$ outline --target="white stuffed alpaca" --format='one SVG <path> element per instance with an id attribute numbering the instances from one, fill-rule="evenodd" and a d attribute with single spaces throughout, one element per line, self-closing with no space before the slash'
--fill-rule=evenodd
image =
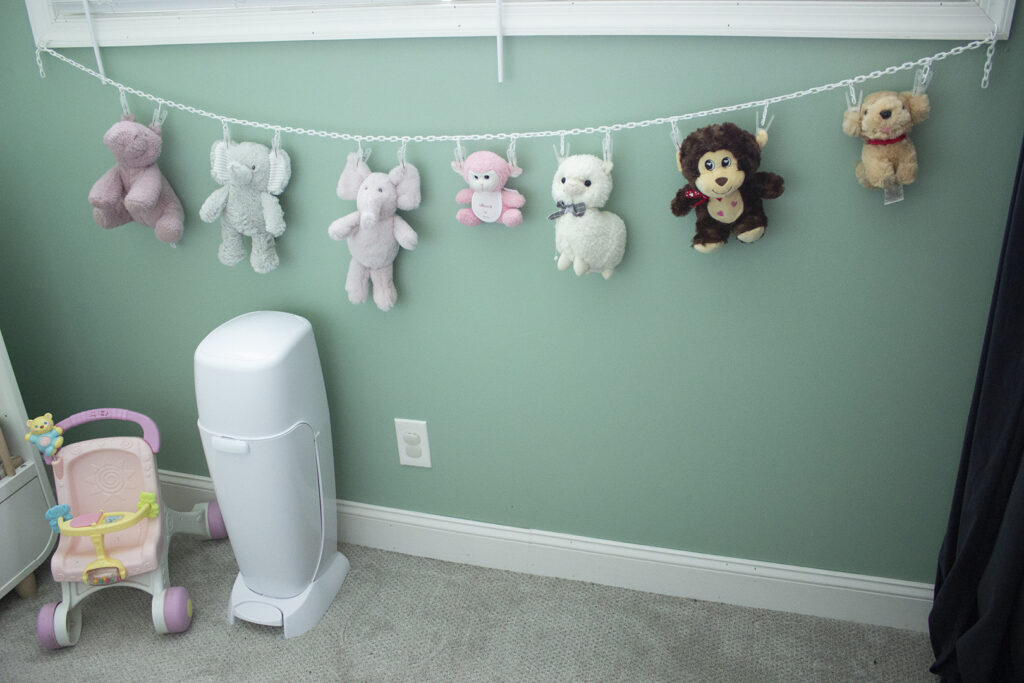
<path id="1" fill-rule="evenodd" d="M 612 191 L 612 163 L 591 155 L 574 155 L 561 159 L 552 184 L 552 195 L 559 210 L 548 217 L 555 220 L 555 239 L 558 270 L 565 270 L 571 264 L 577 276 L 589 272 L 599 272 L 607 280 L 623 258 L 626 242 L 626 230 L 623 220 L 616 214 L 602 210 Z"/>

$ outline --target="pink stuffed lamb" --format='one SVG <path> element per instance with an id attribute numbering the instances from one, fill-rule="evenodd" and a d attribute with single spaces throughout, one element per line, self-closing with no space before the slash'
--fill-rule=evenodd
<path id="1" fill-rule="evenodd" d="M 89 194 L 89 202 L 94 208 L 93 215 L 97 224 L 104 228 L 113 228 L 132 221 L 154 228 L 155 236 L 161 241 L 174 244 L 179 241 L 183 235 L 184 212 L 180 201 L 156 164 L 162 148 L 161 127 L 158 123 L 148 127 L 135 121 L 129 114 L 109 129 L 102 139 L 118 162 L 94 184 Z"/>
<path id="2" fill-rule="evenodd" d="M 522 169 L 511 164 L 500 156 L 492 152 L 482 150 L 470 154 L 463 162 L 453 161 L 452 168 L 463 177 L 469 186 L 458 193 L 455 200 L 460 204 L 469 204 L 470 208 L 460 209 L 457 213 L 457 219 L 464 225 L 471 226 L 486 222 L 491 223 L 500 222 L 509 227 L 521 225 L 523 218 L 520 208 L 525 204 L 524 196 L 515 190 L 504 188 L 509 178 L 517 177 L 522 173 Z"/>

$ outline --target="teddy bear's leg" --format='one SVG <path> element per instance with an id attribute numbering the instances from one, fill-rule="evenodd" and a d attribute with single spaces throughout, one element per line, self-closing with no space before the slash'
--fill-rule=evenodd
<path id="1" fill-rule="evenodd" d="M 892 187 L 898 184 L 894 167 L 891 162 L 884 160 L 876 160 L 870 164 L 866 164 L 862 162 L 857 165 L 855 171 L 862 185 L 872 188 L 883 188 Z"/>
<path id="2" fill-rule="evenodd" d="M 457 213 L 457 219 L 462 225 L 471 226 L 478 225 L 482 221 L 470 208 L 462 208 Z"/>
<path id="3" fill-rule="evenodd" d="M 157 220 L 154 226 L 154 234 L 161 241 L 172 244 L 177 242 L 182 238 L 184 221 L 183 211 L 180 206 L 171 206 L 165 207 L 165 209 Z"/>
<path id="4" fill-rule="evenodd" d="M 704 253 L 709 253 L 721 247 L 727 239 L 728 229 L 723 226 L 713 219 L 709 217 L 697 221 L 695 235 L 692 241 L 693 248 L 699 252 Z"/>
<path id="5" fill-rule="evenodd" d="M 614 267 L 610 268 L 608 268 L 602 271 L 602 277 L 607 280 L 608 279 L 613 275 L 614 271 Z"/>
<path id="6" fill-rule="evenodd" d="M 897 181 L 901 184 L 909 184 L 915 181 L 918 168 L 916 149 L 911 147 L 907 153 L 900 159 L 896 172 Z"/>
<path id="7" fill-rule="evenodd" d="M 559 270 L 566 270 L 573 263 L 573 259 L 567 250 L 560 253 L 557 262 L 557 266 Z"/>
<path id="8" fill-rule="evenodd" d="M 767 220 L 763 213 L 758 212 L 745 215 L 733 227 L 733 232 L 740 241 L 747 243 L 755 242 L 764 236 Z"/>
<path id="9" fill-rule="evenodd" d="M 219 247 L 218 253 L 218 257 L 221 263 L 225 265 L 232 266 L 240 262 L 245 258 L 246 254 L 241 234 L 231 228 L 222 225 L 222 242 Z"/>
<path id="10" fill-rule="evenodd" d="M 94 220 L 99 226 L 107 229 L 117 227 L 132 221 L 131 217 L 127 210 L 119 203 L 108 208 L 94 208 L 93 213 Z"/>
<path id="11" fill-rule="evenodd" d="M 518 209 L 512 208 L 506 208 L 502 213 L 499 219 L 499 221 L 508 227 L 515 227 L 521 224 L 523 220 L 522 212 Z"/>
<path id="12" fill-rule="evenodd" d="M 393 264 L 386 267 L 370 271 L 370 276 L 373 283 L 373 297 L 374 301 L 380 310 L 387 311 L 391 309 L 397 300 L 397 292 L 393 280 Z"/>
<path id="13" fill-rule="evenodd" d="M 576 275 L 580 276 L 590 271 L 590 265 L 581 257 L 577 256 L 573 262 L 573 269 Z"/>
<path id="14" fill-rule="evenodd" d="M 250 258 L 250 262 L 255 272 L 263 274 L 273 271 L 279 266 L 279 257 L 276 251 L 276 245 L 275 238 L 267 232 L 259 232 L 252 236 L 252 252 Z"/>

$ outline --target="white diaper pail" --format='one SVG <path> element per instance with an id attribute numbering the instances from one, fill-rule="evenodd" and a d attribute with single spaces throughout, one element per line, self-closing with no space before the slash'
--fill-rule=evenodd
<path id="1" fill-rule="evenodd" d="M 255 623 L 283 627 L 285 639 L 303 634 L 318 623 L 341 587 L 349 567 L 348 559 L 338 551 L 333 452 L 329 411 L 318 352 L 310 323 L 297 315 L 262 310 L 240 316 L 217 327 L 199 345 L 195 353 L 195 380 L 199 430 L 214 488 L 239 569 L 230 598 L 228 621 L 233 624 L 236 618 Z"/>

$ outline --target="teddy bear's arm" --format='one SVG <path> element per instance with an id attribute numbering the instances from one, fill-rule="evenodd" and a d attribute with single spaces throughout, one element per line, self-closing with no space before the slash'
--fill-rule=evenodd
<path id="1" fill-rule="evenodd" d="M 155 207 L 160 197 L 162 185 L 162 175 L 156 165 L 151 165 L 143 170 L 135 179 L 124 199 L 126 207 L 132 210 L 138 208 L 147 210 Z"/>
<path id="2" fill-rule="evenodd" d="M 690 185 L 678 190 L 676 195 L 672 201 L 670 207 L 673 214 L 680 217 L 688 214 L 693 208 L 695 204 L 695 200 L 687 196 L 687 190 L 692 189 Z"/>
<path id="3" fill-rule="evenodd" d="M 337 240 L 344 240 L 351 236 L 358 230 L 361 212 L 356 211 L 334 221 L 330 226 L 328 232 L 331 238 Z"/>
<path id="4" fill-rule="evenodd" d="M 845 134 L 852 137 L 858 137 L 861 133 L 861 116 L 859 106 L 858 109 L 847 109 L 844 113 L 842 128 Z"/>
<path id="5" fill-rule="evenodd" d="M 222 213 L 228 201 L 229 187 L 223 186 L 212 193 L 204 202 L 200 209 L 199 213 L 200 219 L 207 223 L 210 223 L 216 220 Z"/>
<path id="6" fill-rule="evenodd" d="M 418 243 L 418 237 L 416 233 L 406 221 L 399 216 L 395 215 L 393 229 L 395 238 L 399 245 L 409 250 L 414 249 Z"/>
<path id="7" fill-rule="evenodd" d="M 274 237 L 279 237 L 284 233 L 286 226 L 284 219 L 284 214 L 277 197 L 268 193 L 261 193 L 260 196 L 266 231 Z"/>
<path id="8" fill-rule="evenodd" d="M 755 173 L 755 179 L 758 189 L 758 193 L 762 198 L 769 199 L 773 199 L 778 197 L 784 193 L 784 181 L 782 177 L 774 173 L 762 172 Z"/>
<path id="9" fill-rule="evenodd" d="M 99 208 L 108 208 L 118 204 L 122 201 L 124 194 L 124 188 L 117 166 L 114 166 L 101 176 L 94 184 L 89 193 L 89 201 L 92 206 Z"/>
<path id="10" fill-rule="evenodd" d="M 507 207 L 514 208 L 519 208 L 525 205 L 525 197 L 517 191 L 513 189 L 504 189 L 501 194 L 502 200 L 502 204 Z"/>
<path id="11" fill-rule="evenodd" d="M 473 190 L 467 187 L 459 191 L 456 197 L 456 202 L 460 204 L 470 204 L 472 200 Z"/>

